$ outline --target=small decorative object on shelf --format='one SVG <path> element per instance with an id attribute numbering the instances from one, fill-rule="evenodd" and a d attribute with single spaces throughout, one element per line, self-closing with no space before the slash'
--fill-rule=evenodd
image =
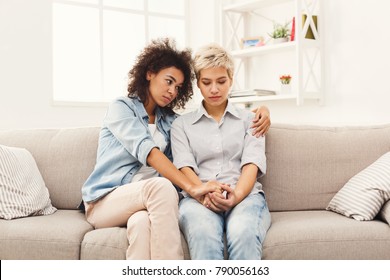
<path id="1" fill-rule="evenodd" d="M 290 39 L 292 41 L 296 40 L 295 39 L 295 17 L 293 17 L 292 21 L 292 25 Z"/>
<path id="2" fill-rule="evenodd" d="M 269 36 L 274 39 L 274 44 L 276 43 L 287 42 L 290 35 L 290 31 L 289 26 L 288 28 L 289 23 L 284 24 L 284 25 L 276 23 L 274 23 L 274 29 L 272 33 L 269 33 Z"/>
<path id="3" fill-rule="evenodd" d="M 279 79 L 281 83 L 281 87 L 280 94 L 290 94 L 291 92 L 291 87 L 290 82 L 292 77 L 289 75 L 283 75 L 279 77 Z"/>
<path id="4" fill-rule="evenodd" d="M 279 77 L 281 83 L 284 84 L 289 84 L 291 80 L 291 76 L 289 75 L 283 75 Z"/>

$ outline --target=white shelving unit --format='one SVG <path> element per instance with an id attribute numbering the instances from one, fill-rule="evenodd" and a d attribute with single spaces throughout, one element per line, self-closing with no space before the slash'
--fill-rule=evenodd
<path id="1" fill-rule="evenodd" d="M 283 100 L 294 99 L 298 105 L 302 104 L 306 99 L 317 99 L 321 105 L 324 100 L 324 69 L 323 42 L 320 30 L 323 25 L 323 18 L 321 5 L 323 0 L 258 0 L 236 1 L 230 4 L 226 2 L 229 0 L 222 0 L 221 31 L 222 39 L 221 37 L 222 45 L 229 50 L 234 58 L 238 60 L 236 63 L 236 72 L 235 76 L 238 76 L 238 72 L 243 71 L 243 79 L 236 90 L 249 90 L 253 89 L 253 73 L 257 72 L 250 63 L 252 58 L 263 56 L 277 57 L 279 54 L 286 53 L 289 55 L 294 55 L 294 84 L 291 95 L 254 96 L 236 97 L 230 99 L 233 103 L 244 103 L 248 106 L 249 103 L 270 100 Z M 290 11 L 291 17 L 295 17 L 295 40 L 283 43 L 276 44 L 268 43 L 263 46 L 240 49 L 241 39 L 255 36 L 251 24 L 255 17 L 262 17 L 262 10 L 282 3 L 290 3 L 294 10 Z M 308 39 L 305 37 L 310 26 L 315 39 Z M 264 30 L 265 26 L 256 26 L 262 33 L 267 32 L 271 32 L 272 30 Z M 317 27 L 313 20 L 313 15 L 317 16 Z M 263 18 L 270 20 L 274 20 L 269 16 Z M 303 15 L 306 15 L 306 19 L 303 25 Z M 275 77 L 279 75 L 279 73 L 275 73 Z"/>

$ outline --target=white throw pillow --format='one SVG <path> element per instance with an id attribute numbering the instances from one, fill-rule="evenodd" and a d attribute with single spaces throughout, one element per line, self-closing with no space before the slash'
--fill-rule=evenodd
<path id="1" fill-rule="evenodd" d="M 48 191 L 34 159 L 30 152 L 25 149 L 4 146 L 0 144 L 0 218 L 8 220 L 22 217 L 40 215 L 46 215 L 54 213 L 57 209 L 52 206 Z"/>
<path id="2" fill-rule="evenodd" d="M 360 221 L 372 220 L 378 213 L 384 204 L 390 197 L 390 151 L 381 157 L 365 169 L 350 179 L 344 186 L 333 198 L 326 209 L 333 211 Z"/>

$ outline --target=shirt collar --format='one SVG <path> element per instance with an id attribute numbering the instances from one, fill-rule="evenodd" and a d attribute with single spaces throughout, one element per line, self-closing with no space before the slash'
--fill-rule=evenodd
<path id="1" fill-rule="evenodd" d="M 145 108 L 143 103 L 138 99 L 140 98 L 134 98 L 134 103 L 142 119 L 148 119 L 148 115 Z M 158 105 L 156 108 L 156 120 L 159 121 L 162 119 L 164 120 L 164 118 L 166 114 Z"/>
<path id="2" fill-rule="evenodd" d="M 148 115 L 145 109 L 143 103 L 138 99 L 140 98 L 133 98 L 133 101 L 139 114 L 143 119 L 148 117 Z"/>
<path id="3" fill-rule="evenodd" d="M 204 101 L 202 101 L 200 106 L 198 110 L 196 112 L 194 116 L 192 124 L 194 124 L 197 122 L 204 116 L 208 118 L 212 118 L 207 112 L 203 104 Z M 228 100 L 228 102 L 227 106 L 223 115 L 224 118 L 227 113 L 228 113 L 234 117 L 236 118 L 240 118 L 240 116 L 238 112 L 236 107 Z"/>

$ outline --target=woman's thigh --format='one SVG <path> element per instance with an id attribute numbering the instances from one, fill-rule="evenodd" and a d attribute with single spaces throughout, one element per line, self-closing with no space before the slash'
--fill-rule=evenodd
<path id="1" fill-rule="evenodd" d="M 204 206 L 194 199 L 189 197 L 182 199 L 179 205 L 179 222 L 181 230 L 186 238 L 192 259 L 223 259 L 223 248 L 224 250 L 223 240 L 224 220 L 223 216 L 212 211 Z"/>
<path id="2" fill-rule="evenodd" d="M 256 251 L 255 248 L 257 248 L 259 257 L 261 257 L 261 247 L 268 229 L 270 227 L 271 219 L 267 204 L 263 193 L 249 194 L 241 203 L 237 205 L 227 214 L 226 223 L 226 230 L 228 243 L 228 247 L 230 247 L 231 252 L 234 252 L 234 255 L 245 256 L 244 252 Z M 255 255 L 247 257 L 254 259 Z"/>
<path id="3" fill-rule="evenodd" d="M 145 199 L 150 199 L 145 197 L 145 189 L 151 186 L 153 186 L 160 181 L 165 184 L 166 179 L 158 178 L 151 178 L 153 179 L 144 180 L 124 185 L 119 187 L 96 202 L 87 204 L 86 206 L 87 220 L 96 228 L 120 226 L 126 226 L 129 217 L 138 211 L 147 209 L 146 203 Z M 159 196 L 159 194 L 155 192 L 154 196 Z"/>

